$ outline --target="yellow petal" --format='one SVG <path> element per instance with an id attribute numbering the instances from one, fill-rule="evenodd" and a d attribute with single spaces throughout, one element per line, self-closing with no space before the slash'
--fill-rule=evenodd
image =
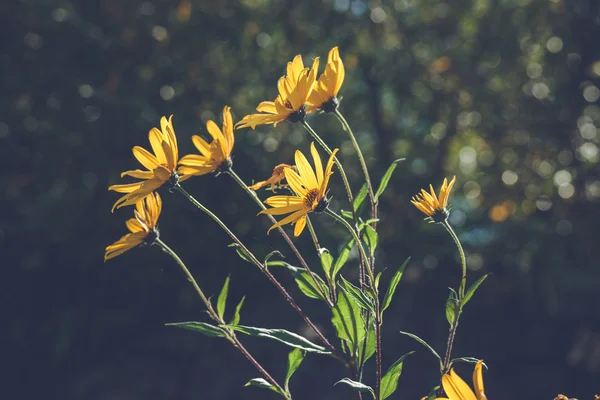
<path id="1" fill-rule="evenodd" d="M 144 232 L 138 232 L 136 233 L 131 233 L 124 236 L 116 242 L 106 247 L 104 261 L 111 259 L 141 244 L 145 239 L 147 234 Z"/>
<path id="2" fill-rule="evenodd" d="M 135 182 L 137 183 L 123 184 L 112 185 L 107 189 L 110 190 L 115 191 L 119 193 L 130 193 L 140 188 L 141 187 L 143 182 Z"/>
<path id="3" fill-rule="evenodd" d="M 308 190 L 304 185 L 300 177 L 293 169 L 289 168 L 285 168 L 284 171 L 285 176 L 290 186 L 298 195 L 303 197 L 307 194 Z"/>
<path id="4" fill-rule="evenodd" d="M 483 361 L 481 360 L 477 362 L 474 370 L 473 377 L 474 390 L 478 400 L 488 400 L 484 392 L 484 383 L 482 373 L 482 367 Z"/>
<path id="5" fill-rule="evenodd" d="M 294 222 L 300 218 L 304 215 L 307 214 L 308 210 L 304 209 L 300 209 L 287 217 L 278 222 L 269 228 L 267 234 L 273 229 L 281 226 L 286 224 Z"/>
<path id="6" fill-rule="evenodd" d="M 303 204 L 303 198 L 295 196 L 290 196 L 280 195 L 278 196 L 274 196 L 270 197 L 263 202 L 273 207 L 281 207 L 291 205 Z"/>
<path id="7" fill-rule="evenodd" d="M 137 232 L 145 231 L 147 227 L 141 224 L 137 219 L 133 218 L 130 219 L 126 221 L 126 225 L 130 232 L 134 233 Z"/>
<path id="8" fill-rule="evenodd" d="M 275 125 L 280 122 L 286 120 L 289 114 L 285 115 L 275 114 L 277 115 L 267 114 L 253 114 L 246 116 L 240 121 L 236 124 L 236 129 L 248 127 L 255 129 L 257 125 L 268 124 L 273 124 Z"/>
<path id="9" fill-rule="evenodd" d="M 304 67 L 303 61 L 301 55 L 296 55 L 293 60 L 292 62 L 288 62 L 287 67 L 287 74 L 293 81 L 297 82 L 301 71 L 305 68 Z"/>
<path id="10" fill-rule="evenodd" d="M 210 145 L 203 139 L 199 136 L 197 135 L 193 135 L 192 137 L 192 141 L 194 145 L 203 156 L 208 157 L 210 156 Z"/>
<path id="11" fill-rule="evenodd" d="M 328 161 L 325 171 L 323 182 L 320 186 L 319 190 L 319 194 L 322 198 L 324 196 L 327 189 L 329 180 L 331 175 L 332 175 L 332 169 L 334 164 L 335 156 L 339 149 L 334 149 Z"/>
<path id="12" fill-rule="evenodd" d="M 277 110 L 274 102 L 270 101 L 262 101 L 256 108 L 257 111 L 262 112 L 274 114 L 277 114 Z"/>
<path id="13" fill-rule="evenodd" d="M 211 160 L 207 157 L 194 154 L 190 155 L 188 155 L 184 156 L 180 161 L 179 159 L 179 164 L 182 165 L 192 167 L 205 167 L 213 164 L 212 163 Z"/>
<path id="14" fill-rule="evenodd" d="M 256 191 L 263 187 L 268 185 L 271 182 L 266 181 L 260 181 L 258 182 L 257 182 L 252 185 L 248 186 L 248 188 L 249 188 Z M 272 179 L 270 177 L 269 181 Z"/>
<path id="15" fill-rule="evenodd" d="M 156 128 L 152 128 L 149 132 L 149 139 L 152 149 L 158 160 L 162 164 L 167 164 L 167 158 L 163 149 L 162 145 L 163 141 L 163 137 L 160 131 Z"/>
<path id="16" fill-rule="evenodd" d="M 286 214 L 290 213 L 295 212 L 305 207 L 304 206 L 303 204 L 290 204 L 292 205 L 284 206 L 279 206 L 271 208 L 264 210 L 263 210 L 258 214 L 280 215 Z"/>
<path id="17" fill-rule="evenodd" d="M 307 222 L 307 218 L 306 215 L 298 219 L 298 220 L 295 225 L 294 232 L 294 236 L 297 237 L 301 234 L 305 227 Z"/>
<path id="18" fill-rule="evenodd" d="M 234 144 L 233 126 L 232 118 L 229 106 L 225 106 L 222 113 L 223 117 L 223 127 L 222 131 L 226 139 L 226 145 L 227 151 L 225 155 L 225 159 L 229 157 L 232 151 Z"/>
<path id="19" fill-rule="evenodd" d="M 188 179 L 192 176 L 199 176 L 207 174 L 217 169 L 213 166 L 200 167 L 180 166 L 177 171 L 182 175 L 179 180 L 181 182 Z"/>
<path id="20" fill-rule="evenodd" d="M 151 179 L 154 175 L 152 171 L 145 171 L 141 170 L 137 169 L 139 170 L 134 170 L 126 171 L 121 173 L 121 177 L 128 176 L 129 176 L 140 179 Z"/>
<path id="21" fill-rule="evenodd" d="M 153 155 L 143 148 L 139 146 L 135 146 L 132 150 L 134 157 L 145 167 L 149 170 L 152 170 L 160 165 L 157 158 Z"/>
<path id="22" fill-rule="evenodd" d="M 316 176 L 317 182 L 317 187 L 319 187 L 323 182 L 323 168 L 321 159 L 319 154 L 315 147 L 314 142 L 312 142 L 310 147 L 315 167 Z"/>
<path id="23" fill-rule="evenodd" d="M 226 154 L 227 152 L 226 145 L 226 141 L 225 137 L 218 126 L 216 125 L 214 121 L 210 120 L 206 124 L 207 129 L 209 133 L 213 138 L 213 142 L 211 145 L 216 142 L 218 144 L 221 154 Z"/>
<path id="24" fill-rule="evenodd" d="M 313 170 L 303 153 L 296 149 L 295 156 L 295 162 L 302 182 L 307 189 L 314 189 L 318 187 L 317 180 Z"/>
<path id="25" fill-rule="evenodd" d="M 477 400 L 473 392 L 462 378 L 452 370 L 450 371 L 450 375 L 446 374 L 442 377 L 442 384 L 445 392 L 449 398 L 459 400 Z"/>
<path id="26" fill-rule="evenodd" d="M 173 128 L 172 119 L 173 116 L 171 115 L 168 120 L 164 117 L 161 118 L 161 129 L 165 137 L 168 142 L 172 157 L 174 160 L 178 160 L 178 147 L 175 133 Z"/>

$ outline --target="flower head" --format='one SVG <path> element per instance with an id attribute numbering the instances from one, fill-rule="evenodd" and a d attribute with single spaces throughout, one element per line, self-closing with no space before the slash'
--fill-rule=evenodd
<path id="1" fill-rule="evenodd" d="M 211 119 L 207 122 L 206 127 L 213 140 L 210 144 L 196 134 L 192 138 L 192 142 L 202 155 L 193 154 L 184 156 L 179 162 L 180 163 L 179 172 L 184 174 L 195 175 L 203 175 L 219 169 L 228 169 L 231 165 L 231 154 L 234 144 L 233 125 L 230 107 L 225 106 L 222 113 L 223 117 L 222 131 Z"/>
<path id="2" fill-rule="evenodd" d="M 269 198 L 264 202 L 274 208 L 262 210 L 260 214 L 280 215 L 292 213 L 275 224 L 268 231 L 286 224 L 295 224 L 294 235 L 299 236 L 302 232 L 306 224 L 306 217 L 309 212 L 322 212 L 327 208 L 328 204 L 326 197 L 326 192 L 334 161 L 335 155 L 338 149 L 333 150 L 324 171 L 321 159 L 313 143 L 311 143 L 311 152 L 315 166 L 314 171 L 304 154 L 297 150 L 295 154 L 296 167 L 298 172 L 291 168 L 284 168 L 285 177 L 290 186 L 297 195 L 293 196 L 278 195 Z"/>
<path id="3" fill-rule="evenodd" d="M 321 74 L 308 100 L 308 113 L 316 109 L 321 109 L 326 112 L 333 112 L 338 107 L 339 103 L 337 95 L 343 83 L 345 75 L 345 71 L 342 59 L 340 57 L 337 45 L 329 51 L 328 60 L 324 73 Z"/>
<path id="4" fill-rule="evenodd" d="M 482 374 L 482 369 L 483 361 L 481 360 L 476 363 L 473 375 L 473 379 L 474 393 L 464 380 L 452 369 L 449 374 L 442 375 L 442 384 L 444 391 L 448 397 L 446 398 L 438 398 L 435 400 L 488 400 L 484 392 L 484 384 Z"/>
<path id="5" fill-rule="evenodd" d="M 130 232 L 114 243 L 106 247 L 104 261 L 111 259 L 143 243 L 150 243 L 158 238 L 157 222 L 161 212 L 162 206 L 162 201 L 158 193 L 151 193 L 137 202 L 134 213 L 135 217 L 128 220 L 126 225 Z"/>
<path id="6" fill-rule="evenodd" d="M 149 140 L 154 154 L 139 146 L 135 146 L 132 150 L 134 157 L 148 170 L 132 170 L 123 172 L 120 177 L 129 176 L 135 178 L 142 179 L 142 181 L 128 184 L 111 185 L 108 189 L 121 193 L 126 193 L 114 204 L 113 209 L 135 204 L 146 196 L 160 187 L 174 177 L 179 181 L 189 178 L 190 176 L 181 175 L 177 169 L 178 159 L 178 147 L 171 116 L 168 120 L 164 117 L 161 118 L 161 131 L 153 127 L 149 132 Z"/>
<path id="7" fill-rule="evenodd" d="M 455 176 L 448 185 L 447 179 L 445 178 L 439 193 L 439 197 L 437 197 L 432 185 L 430 185 L 430 194 L 422 188 L 421 192 L 412 198 L 411 203 L 435 222 L 440 223 L 445 221 L 449 215 L 449 211 L 447 208 L 447 201 L 451 190 L 455 182 L 456 178 Z"/>
<path id="8" fill-rule="evenodd" d="M 315 58 L 311 68 L 305 68 L 301 56 L 297 55 L 292 62 L 288 62 L 286 75 L 280 78 L 278 82 L 278 95 L 275 101 L 265 101 L 260 103 L 256 109 L 259 113 L 245 116 L 241 121 L 236 124 L 236 128 L 250 127 L 254 130 L 257 125 L 266 124 L 270 124 L 277 125 L 277 123 L 287 120 L 293 122 L 298 122 L 304 119 L 307 112 L 305 106 L 313 89 L 319 64 L 319 57 Z"/>
<path id="9" fill-rule="evenodd" d="M 276 193 L 275 188 L 278 185 L 282 185 L 281 181 L 282 182 L 285 178 L 285 168 L 291 168 L 296 170 L 296 168 L 287 164 L 279 164 L 273 169 L 272 176 L 265 181 L 260 181 L 248 187 L 249 188 L 255 190 L 255 191 L 270 184 L 270 188 L 273 193 Z"/>

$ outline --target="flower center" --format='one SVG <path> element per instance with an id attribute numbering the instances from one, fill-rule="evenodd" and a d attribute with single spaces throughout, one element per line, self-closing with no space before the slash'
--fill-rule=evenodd
<path id="1" fill-rule="evenodd" d="M 319 204 L 319 190 L 317 189 L 312 189 L 305 195 L 304 199 L 304 203 L 306 207 L 310 208 L 310 210 L 314 210 Z"/>
<path id="2" fill-rule="evenodd" d="M 339 101 L 337 97 L 333 96 L 328 100 L 321 105 L 321 109 L 326 113 L 333 112 L 337 109 L 339 105 Z"/>
<path id="3" fill-rule="evenodd" d="M 303 121 L 306 115 L 306 110 L 304 106 L 304 105 L 297 110 L 293 112 L 289 115 L 287 119 L 291 122 L 294 123 L 298 122 Z M 289 109 L 290 107 L 291 109 L 291 103 L 290 105 Z M 287 107 L 287 103 L 286 101 L 286 105 Z"/>

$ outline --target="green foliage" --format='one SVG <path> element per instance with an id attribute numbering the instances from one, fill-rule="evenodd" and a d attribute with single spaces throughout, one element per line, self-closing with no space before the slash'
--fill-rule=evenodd
<path id="1" fill-rule="evenodd" d="M 349 378 L 344 378 L 334 384 L 334 386 L 341 383 L 350 386 L 353 390 L 361 392 L 366 392 L 370 393 L 375 399 L 375 393 L 373 389 L 369 386 L 364 384 L 363 383 L 352 380 Z"/>
<path id="2" fill-rule="evenodd" d="M 288 358 L 287 371 L 284 383 L 284 388 L 289 394 L 289 383 L 290 379 L 302 362 L 304 358 L 305 354 L 301 349 L 297 348 L 288 353 Z"/>
<path id="3" fill-rule="evenodd" d="M 455 358 L 450 361 L 449 364 L 449 369 L 455 363 L 463 363 L 470 364 L 474 365 L 481 360 L 473 357 L 458 357 L 460 358 Z M 488 367 L 483 362 L 483 366 Z"/>
<path id="4" fill-rule="evenodd" d="M 333 280 L 333 272 L 332 270 L 333 258 L 329 252 L 329 251 L 325 249 L 321 249 L 320 251 L 319 258 L 320 256 L 321 265 L 326 276 L 331 280 Z"/>
<path id="5" fill-rule="evenodd" d="M 376 335 L 375 324 L 372 317 L 371 319 L 370 317 L 369 322 L 368 332 L 367 333 L 365 342 L 359 348 L 358 356 L 358 360 L 361 360 L 363 351 L 365 352 L 364 361 L 365 363 L 375 354 L 376 350 Z"/>
<path id="6" fill-rule="evenodd" d="M 365 182 L 361 188 L 359 192 L 354 198 L 353 206 L 354 210 L 354 212 L 357 212 L 360 207 L 365 199 L 367 195 L 367 185 Z"/>
<path id="7" fill-rule="evenodd" d="M 378 241 L 378 235 L 371 225 L 365 224 L 362 233 L 362 239 L 367 245 L 369 249 L 371 257 L 373 256 L 377 247 Z"/>
<path id="8" fill-rule="evenodd" d="M 330 352 L 322 346 L 314 344 L 304 337 L 292 332 L 282 329 L 272 329 L 260 328 L 238 325 L 224 325 L 223 328 L 231 329 L 244 334 L 252 336 L 272 339 L 280 342 L 292 347 L 309 352 L 324 354 L 330 354 Z"/>
<path id="9" fill-rule="evenodd" d="M 452 327 L 456 319 L 460 309 L 460 305 L 459 303 L 458 296 L 454 290 L 450 288 L 450 293 L 445 305 L 445 312 L 446 318 L 448 322 Z"/>
<path id="10" fill-rule="evenodd" d="M 394 275 L 391 280 L 385 295 L 381 308 L 381 315 L 388 308 L 391 302 L 392 298 L 401 279 L 405 268 L 409 261 L 411 257 L 407 258 Z"/>
<path id="11" fill-rule="evenodd" d="M 245 261 L 253 264 L 254 263 L 248 254 L 239 244 L 235 243 L 231 243 L 228 247 L 232 247 L 235 249 L 238 256 Z"/>
<path id="12" fill-rule="evenodd" d="M 480 278 L 474 283 L 471 286 L 467 291 L 462 301 L 461 307 L 464 307 L 470 299 L 471 299 L 475 292 L 483 282 L 487 278 L 489 274 L 486 274 Z"/>
<path id="13" fill-rule="evenodd" d="M 350 255 L 352 248 L 354 244 L 354 239 L 350 238 L 345 244 L 340 253 L 334 264 L 332 274 L 332 281 L 334 281 L 337 275 L 342 268 L 346 263 Z"/>
<path id="14" fill-rule="evenodd" d="M 254 378 L 247 382 L 244 386 L 246 387 L 251 386 L 268 389 L 273 391 L 284 396 L 285 398 L 285 395 L 281 393 L 278 389 L 263 378 Z"/>
<path id="15" fill-rule="evenodd" d="M 245 296 L 244 296 L 237 305 L 232 319 L 230 323 L 228 324 L 232 325 L 236 325 L 239 323 L 240 319 L 240 315 L 241 309 L 245 300 Z"/>
<path id="16" fill-rule="evenodd" d="M 398 159 L 393 162 L 392 163 L 388 168 L 382 178 L 379 186 L 375 194 L 375 198 L 378 199 L 380 195 L 384 192 L 387 187 L 390 180 L 394 171 L 399 163 L 405 160 L 403 157 L 402 159 Z"/>
<path id="17" fill-rule="evenodd" d="M 393 394 L 396 390 L 398 385 L 398 381 L 402 371 L 404 359 L 415 352 L 413 351 L 405 354 L 401 357 L 390 367 L 386 373 L 382 378 L 380 386 L 380 394 L 379 398 L 383 400 Z"/>
<path id="18" fill-rule="evenodd" d="M 207 336 L 212 337 L 225 337 L 225 334 L 221 328 L 207 323 L 202 322 L 188 321 L 190 322 L 168 323 L 164 325 L 168 326 L 172 326 L 201 333 Z"/>
<path id="19" fill-rule="evenodd" d="M 329 289 L 325 281 L 316 274 L 313 273 L 314 281 L 310 275 L 305 269 L 293 266 L 285 262 L 278 261 L 276 262 L 269 262 L 268 266 L 283 266 L 289 271 L 294 278 L 296 283 L 303 294 L 310 298 L 322 300 L 326 300 L 319 290 L 319 287 L 322 289 L 322 292 L 329 296 Z M 317 282 L 318 286 L 315 285 L 315 281 Z"/>
<path id="20" fill-rule="evenodd" d="M 400 331 L 398 332 L 402 334 L 412 338 L 422 345 L 432 354 L 438 359 L 440 363 L 440 368 L 442 365 L 442 360 L 439 354 L 424 340 L 418 336 L 408 332 Z"/>
<path id="21" fill-rule="evenodd" d="M 229 287 L 230 279 L 229 275 L 226 279 L 221 291 L 218 297 L 217 306 L 217 313 L 222 320 L 224 317 L 225 310 L 227 299 Z"/>
<path id="22" fill-rule="evenodd" d="M 352 353 L 356 352 L 365 335 L 365 323 L 361 314 L 361 309 L 356 302 L 351 299 L 345 288 L 341 287 L 338 292 L 337 301 L 332 310 L 332 323 L 335 328 L 339 338 L 346 341 Z"/>
<path id="23" fill-rule="evenodd" d="M 375 311 L 373 301 L 367 296 L 357 287 L 348 281 L 342 276 L 341 277 L 342 283 L 348 295 L 362 308 L 372 313 L 376 312 Z"/>

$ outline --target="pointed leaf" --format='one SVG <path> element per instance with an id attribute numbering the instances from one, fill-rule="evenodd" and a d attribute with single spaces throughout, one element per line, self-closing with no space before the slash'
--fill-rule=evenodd
<path id="1" fill-rule="evenodd" d="M 380 390 L 380 398 L 383 400 L 393 394 L 397 388 L 399 378 L 402 372 L 403 362 L 406 357 L 414 353 L 414 351 L 405 354 L 399 359 L 391 366 L 383 377 L 381 381 Z"/>
<path id="2" fill-rule="evenodd" d="M 375 398 L 375 394 L 373 389 L 371 387 L 360 382 L 354 381 L 348 378 L 343 378 L 343 379 L 335 383 L 334 386 L 340 383 L 346 384 L 346 385 L 350 386 L 353 390 L 361 392 L 370 392 L 374 399 Z"/>
<path id="3" fill-rule="evenodd" d="M 244 259 L 243 260 L 248 262 L 254 264 L 247 252 L 240 246 L 236 243 L 232 243 L 227 247 L 231 247 L 235 248 L 236 252 L 240 258 Z"/>
<path id="4" fill-rule="evenodd" d="M 345 245 L 340 252 L 339 256 L 337 258 L 333 267 L 332 278 L 331 280 L 334 281 L 337 275 L 341 269 L 346 263 L 350 255 L 352 248 L 354 244 L 354 240 L 352 237 Z"/>
<path id="5" fill-rule="evenodd" d="M 373 313 L 375 312 L 374 307 L 372 300 L 368 297 L 357 287 L 348 281 L 342 276 L 340 276 L 343 284 L 348 293 L 352 299 L 362 308 Z"/>
<path id="6" fill-rule="evenodd" d="M 382 276 L 382 272 L 380 272 L 376 275 L 375 280 L 375 286 L 378 290 L 379 287 L 379 284 L 381 276 Z"/>
<path id="7" fill-rule="evenodd" d="M 275 392 L 283 395 L 277 388 L 269 383 L 269 382 L 262 378 L 256 378 L 252 379 L 244 385 L 245 387 L 252 386 L 258 387 L 261 388 L 269 389 Z"/>
<path id="8" fill-rule="evenodd" d="M 217 313 L 222 320 L 224 315 L 225 310 L 228 293 L 230 279 L 230 275 L 226 279 L 221 291 L 218 297 L 217 306 Z"/>
<path id="9" fill-rule="evenodd" d="M 327 249 L 320 249 L 319 251 L 319 255 L 322 267 L 325 274 L 325 276 L 329 277 L 331 280 L 332 274 L 331 276 L 332 270 L 333 258 Z"/>
<path id="10" fill-rule="evenodd" d="M 371 318 L 368 334 L 366 336 L 366 346 L 364 349 L 365 353 L 364 360 L 365 363 L 375 354 L 376 350 L 376 335 L 375 326 Z M 359 348 L 359 360 L 363 359 L 362 358 L 363 344 Z"/>
<path id="11" fill-rule="evenodd" d="M 348 211 L 341 210 L 341 212 L 340 212 L 343 217 L 349 219 L 349 220 L 353 220 L 354 217 L 353 216 L 352 212 Z"/>
<path id="12" fill-rule="evenodd" d="M 449 296 L 445 305 L 445 312 L 448 323 L 452 326 L 453 325 L 459 309 L 459 304 L 458 297 L 455 291 L 450 288 L 450 292 Z"/>
<path id="13" fill-rule="evenodd" d="M 364 183 L 359 192 L 354 198 L 353 207 L 355 212 L 357 211 L 365 199 L 367 195 L 367 185 L 368 184 Z"/>
<path id="14" fill-rule="evenodd" d="M 409 256 L 400 267 L 393 277 L 390 283 L 384 298 L 382 306 L 382 313 L 388 308 L 391 302 L 392 298 L 399 283 L 402 277 L 404 270 L 410 259 Z"/>
<path id="15" fill-rule="evenodd" d="M 470 299 L 471 299 L 475 292 L 483 282 L 488 276 L 490 274 L 486 274 L 479 279 L 474 283 L 471 286 L 467 291 L 462 301 L 462 306 L 464 307 Z"/>
<path id="16" fill-rule="evenodd" d="M 222 329 L 216 326 L 206 323 L 202 322 L 188 321 L 190 322 L 167 323 L 166 326 L 172 326 L 188 330 L 199 332 L 207 336 L 212 337 L 225 337 L 225 334 Z"/>
<path id="17" fill-rule="evenodd" d="M 230 323 L 230 325 L 236 325 L 239 323 L 240 319 L 240 315 L 241 309 L 245 300 L 245 296 L 244 296 L 237 305 L 235 310 L 234 315 Z"/>
<path id="18" fill-rule="evenodd" d="M 302 350 L 296 348 L 289 353 L 288 356 L 287 372 L 284 384 L 284 389 L 289 393 L 289 382 L 291 377 L 302 362 L 304 358 L 305 354 Z"/>
<path id="19" fill-rule="evenodd" d="M 396 160 L 390 165 L 385 173 L 375 194 L 375 198 L 378 199 L 381 194 L 385 191 L 392 175 L 398 164 L 399 162 L 404 161 L 403 157 L 402 159 L 398 159 Z"/>
<path id="20" fill-rule="evenodd" d="M 303 268 L 296 267 L 284 261 L 269 261 L 267 266 L 281 267 L 285 267 L 291 274 L 294 278 L 300 290 L 308 297 L 315 299 L 324 300 L 323 297 L 314 282 L 309 273 Z M 329 288 L 322 278 L 318 275 L 313 273 L 313 275 L 318 284 L 326 295 L 329 296 Z"/>
<path id="21" fill-rule="evenodd" d="M 267 265 L 270 258 L 276 255 L 282 258 L 285 258 L 282 253 L 276 250 L 271 252 L 264 258 L 263 264 L 266 265 Z"/>
<path id="22" fill-rule="evenodd" d="M 365 332 L 365 324 L 362 318 L 360 308 L 349 296 L 344 287 L 340 287 L 335 307 L 332 310 L 332 322 L 340 339 L 347 341 L 352 353 L 356 351 L 358 346 L 364 338 Z"/>
<path id="23" fill-rule="evenodd" d="M 313 343 L 304 337 L 292 332 L 282 329 L 272 329 L 260 328 L 238 325 L 224 325 L 223 328 L 233 329 L 238 332 L 257 337 L 269 338 L 283 343 L 289 346 L 309 352 L 313 352 L 323 354 L 330 354 L 325 347 Z"/>
<path id="24" fill-rule="evenodd" d="M 377 247 L 378 241 L 378 235 L 371 225 L 364 225 L 364 228 L 362 234 L 362 240 L 367 244 L 370 251 L 370 255 L 373 256 Z"/>
<path id="25" fill-rule="evenodd" d="M 440 356 L 427 342 L 416 335 L 413 334 L 408 332 L 400 331 L 398 332 L 402 334 L 408 336 L 412 338 L 418 342 L 430 351 L 440 362 L 442 361 Z"/>

